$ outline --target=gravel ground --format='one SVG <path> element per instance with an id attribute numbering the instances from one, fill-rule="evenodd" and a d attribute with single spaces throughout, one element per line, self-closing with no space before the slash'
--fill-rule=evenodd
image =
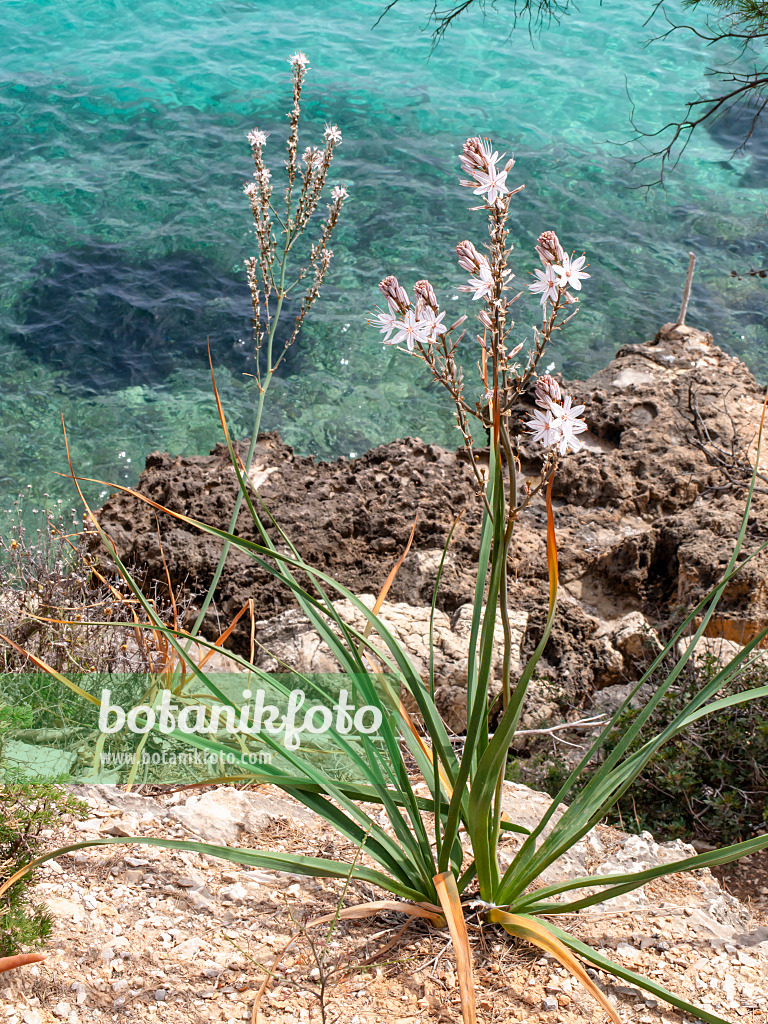
<path id="1" fill-rule="evenodd" d="M 447 935 L 391 912 L 308 932 L 304 923 L 343 906 L 381 897 L 363 884 L 328 881 L 242 868 L 204 855 L 132 844 L 88 849 L 64 856 L 40 870 L 35 894 L 53 910 L 56 922 L 45 963 L 3 977 L 0 1016 L 9 1024 L 84 1024 L 91 1021 L 236 1022 L 255 1019 L 252 1007 L 267 970 L 291 941 L 260 1004 L 259 1021 L 378 1023 L 388 1017 L 400 1022 L 461 1021 L 454 960 Z M 693 876 L 671 876 L 647 888 L 647 902 L 610 912 L 598 909 L 570 919 L 566 927 L 616 960 L 731 1021 L 760 1024 L 767 1019 L 763 996 L 768 989 L 768 932 L 765 921 L 723 894 L 707 871 Z M 485 1024 L 522 1020 L 561 1024 L 604 1019 L 604 1015 L 557 963 L 487 927 L 473 930 L 479 1020 Z M 122 798 L 130 810 L 104 800 L 105 787 L 91 787 L 85 792 L 94 816 L 85 822 L 64 821 L 48 841 L 56 846 L 105 833 L 190 838 L 196 830 L 173 816 L 189 797 L 184 793 Z M 264 788 L 258 798 L 282 809 L 236 843 L 337 858 L 354 857 L 354 851 L 321 823 L 282 813 L 287 799 Z M 647 1024 L 675 1024 L 687 1019 L 634 988 L 594 973 L 625 1020 Z M 747 921 L 736 938 L 732 926 L 718 936 L 702 925 L 702 908 L 716 890 L 738 920 Z M 605 849 L 619 848 L 626 837 L 612 829 L 599 829 Z"/>

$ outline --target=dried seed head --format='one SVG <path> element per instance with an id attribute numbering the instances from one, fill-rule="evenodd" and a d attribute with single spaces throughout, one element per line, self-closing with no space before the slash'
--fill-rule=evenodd
<path id="1" fill-rule="evenodd" d="M 538 237 L 536 250 L 545 266 L 552 264 L 561 264 L 564 255 L 564 251 L 555 232 L 553 231 L 545 231 Z"/>

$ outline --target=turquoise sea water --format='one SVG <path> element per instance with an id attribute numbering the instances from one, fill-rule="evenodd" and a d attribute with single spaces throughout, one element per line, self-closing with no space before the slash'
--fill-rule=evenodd
<path id="1" fill-rule="evenodd" d="M 269 399 L 265 421 L 299 449 L 326 457 L 359 452 L 405 433 L 448 444 L 457 442 L 450 409 L 414 361 L 381 346 L 364 319 L 382 274 L 393 271 L 407 283 L 427 275 L 452 312 L 461 310 L 453 246 L 465 236 L 482 243 L 485 227 L 457 184 L 456 154 L 468 134 L 487 134 L 518 159 L 510 178 L 527 186 L 514 201 L 515 273 L 522 282 L 535 264 L 532 247 L 538 231 L 555 227 L 567 249 L 586 250 L 591 266 L 580 313 L 550 356 L 568 376 L 584 376 L 606 362 L 622 343 L 647 337 L 677 312 L 689 248 L 699 256 L 689 322 L 713 330 L 718 342 L 743 356 L 763 378 L 768 370 L 767 281 L 729 276 L 760 262 L 766 224 L 764 198 L 765 138 L 734 160 L 728 126 L 696 135 L 666 192 L 627 188 L 655 176 L 656 164 L 633 176 L 627 157 L 639 151 L 614 145 L 630 138 L 628 87 L 641 124 L 655 128 L 674 117 L 704 81 L 705 68 L 729 51 L 705 51 L 695 37 L 679 34 L 646 50 L 645 3 L 591 2 L 532 42 L 524 30 L 509 39 L 504 11 L 466 15 L 430 58 L 430 34 L 421 31 L 432 0 L 405 0 L 373 30 L 382 0 L 189 0 L 183 5 L 157 0 L 8 0 L 0 6 L 0 269 L 1 504 L 31 482 L 34 492 L 72 498 L 72 486 L 54 474 L 65 467 L 60 417 L 64 413 L 79 473 L 132 483 L 153 447 L 180 453 L 205 453 L 220 437 L 207 368 L 206 339 L 210 341 L 233 433 L 247 433 L 254 408 L 249 305 L 241 260 L 252 252 L 249 212 L 241 188 L 251 169 L 245 132 L 256 124 L 272 133 L 267 151 L 277 178 L 289 91 L 288 53 L 301 48 L 313 62 L 306 87 L 304 144 L 319 141 L 325 121 L 337 122 L 345 135 L 333 176 L 351 188 L 327 286 Z M 521 339 L 530 336 L 539 308 L 532 298 L 516 307 Z"/>

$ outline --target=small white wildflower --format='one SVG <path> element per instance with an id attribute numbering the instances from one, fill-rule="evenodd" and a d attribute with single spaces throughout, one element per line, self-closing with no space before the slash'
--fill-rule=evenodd
<path id="1" fill-rule="evenodd" d="M 390 336 L 397 328 L 397 316 L 392 312 L 386 312 L 375 310 L 368 321 L 371 326 L 376 326 L 380 333 L 385 334 L 384 343 L 389 343 Z M 346 331 L 346 326 L 342 329 Z"/>
<path id="2" fill-rule="evenodd" d="M 299 67 L 305 70 L 309 65 L 309 58 L 302 52 L 296 52 L 287 59 L 289 64 L 293 67 Z"/>
<path id="3" fill-rule="evenodd" d="M 533 418 L 524 424 L 532 435 L 533 442 L 542 441 L 545 447 L 550 447 L 554 442 L 552 438 L 552 434 L 554 417 L 551 409 L 542 410 L 538 409 L 533 412 Z"/>
<path id="4" fill-rule="evenodd" d="M 584 404 L 573 406 L 573 399 L 566 394 L 561 404 L 551 400 L 552 389 L 548 389 L 549 404 L 547 408 L 536 409 L 531 420 L 527 421 L 525 425 L 533 436 L 533 441 L 542 441 L 546 448 L 556 447 L 562 457 L 570 449 L 576 453 L 583 447 L 583 442 L 579 441 L 576 435 L 582 433 L 588 429 L 585 421 L 579 418 L 585 408 Z"/>
<path id="5" fill-rule="evenodd" d="M 533 271 L 539 280 L 527 286 L 532 293 L 541 293 L 541 305 L 545 306 L 548 299 L 554 304 L 558 298 L 560 285 L 553 265 L 547 265 L 544 271 L 537 268 Z"/>
<path id="6" fill-rule="evenodd" d="M 558 444 L 560 454 L 564 456 L 569 448 L 575 452 L 579 451 L 583 446 L 583 442 L 579 441 L 575 435 L 582 433 L 588 429 L 585 421 L 579 418 L 586 408 L 584 404 L 573 406 L 571 396 L 566 395 L 561 406 L 555 403 L 552 404 L 552 412 L 556 415 L 555 423 L 560 434 Z"/>
<path id="7" fill-rule="evenodd" d="M 421 319 L 419 320 L 419 324 L 423 326 L 429 341 L 434 341 L 440 335 L 445 333 L 447 329 L 442 322 L 446 314 L 445 311 L 437 314 L 433 307 L 425 306 Z"/>
<path id="8" fill-rule="evenodd" d="M 477 276 L 469 279 L 467 286 L 460 286 L 459 290 L 464 291 L 473 292 L 472 299 L 476 300 L 490 296 L 493 286 L 493 279 L 490 267 L 485 257 L 480 256 L 481 261 L 478 269 Z"/>
<path id="9" fill-rule="evenodd" d="M 332 190 L 332 200 L 335 202 L 341 202 L 348 198 L 349 193 L 347 187 L 342 185 L 336 185 Z"/>
<path id="10" fill-rule="evenodd" d="M 405 342 L 409 351 L 413 351 L 417 340 L 422 343 L 428 343 L 428 327 L 423 321 L 417 319 L 413 309 L 408 309 L 401 320 L 395 323 L 396 336 L 390 341 L 385 341 L 386 344 L 397 344 L 401 342 Z"/>
<path id="11" fill-rule="evenodd" d="M 581 279 L 588 279 L 592 276 L 583 272 L 582 268 L 585 264 L 586 258 L 585 254 L 572 261 L 570 257 L 564 254 L 561 265 L 553 265 L 553 268 L 559 276 L 559 284 L 561 288 L 571 287 L 578 291 L 581 290 Z"/>
<path id="12" fill-rule="evenodd" d="M 342 143 L 342 134 L 337 125 L 326 125 L 324 131 L 324 138 L 326 142 L 335 145 Z"/>
<path id="13" fill-rule="evenodd" d="M 307 168 L 314 167 L 319 167 L 323 161 L 323 152 L 316 147 L 307 147 L 302 155 L 302 160 Z"/>
<path id="14" fill-rule="evenodd" d="M 474 173 L 474 177 L 478 184 L 473 190 L 474 195 L 482 195 L 487 192 L 487 201 L 489 205 L 493 205 L 498 197 L 504 197 L 509 191 L 505 184 L 507 174 L 507 170 L 497 170 L 494 163 L 490 163 L 487 171 L 478 170 Z"/>
<path id="15" fill-rule="evenodd" d="M 258 198 L 259 194 L 258 187 L 255 182 L 249 182 L 244 185 L 243 190 L 250 200 L 254 200 Z"/>
<path id="16" fill-rule="evenodd" d="M 253 148 L 260 148 L 265 145 L 269 134 L 259 129 L 254 129 L 248 133 L 248 141 Z"/>

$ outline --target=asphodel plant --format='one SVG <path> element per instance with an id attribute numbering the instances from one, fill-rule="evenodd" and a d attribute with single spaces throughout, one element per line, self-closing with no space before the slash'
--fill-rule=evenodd
<path id="1" fill-rule="evenodd" d="M 299 335 L 306 317 L 318 297 L 333 256 L 330 244 L 348 193 L 346 186 L 337 184 L 331 191 L 331 201 L 304 263 L 290 269 L 295 247 L 307 230 L 320 204 L 336 149 L 342 143 L 342 133 L 336 124 L 327 124 L 324 129 L 322 146 L 307 146 L 299 158 L 299 139 L 302 89 L 310 66 L 305 53 L 297 52 L 287 59 L 291 69 L 293 103 L 288 115 L 289 129 L 286 145 L 286 182 L 281 205 L 276 202 L 271 171 L 265 159 L 269 133 L 257 127 L 248 133 L 254 168 L 253 178 L 243 186 L 253 217 L 257 255 L 246 258 L 245 267 L 251 298 L 255 356 L 255 376 L 259 392 L 250 445 L 245 460 L 245 473 L 251 468 L 268 389 L 275 374 Z M 191 634 L 196 635 L 201 628 L 224 568 L 230 548 L 226 543 L 209 587 L 202 601 Z M 278 342 L 276 333 L 284 313 L 285 301 L 293 297 L 300 300 L 293 324 L 282 342 Z M 234 532 L 243 500 L 238 494 L 230 521 L 230 531 Z"/>
<path id="2" fill-rule="evenodd" d="M 256 770 L 238 744 L 174 730 L 174 739 L 228 758 L 238 776 L 275 785 L 310 809 L 347 839 L 356 853 L 349 863 L 321 857 L 156 838 L 107 838 L 82 842 L 45 855 L 22 870 L 85 846 L 135 843 L 207 853 L 238 864 L 319 877 L 360 880 L 392 897 L 341 910 L 341 919 L 396 909 L 450 931 L 458 967 L 465 1023 L 476 1021 L 467 916 L 494 925 L 548 953 L 572 973 L 616 1023 L 616 1010 L 585 970 L 586 961 L 711 1024 L 721 1024 L 721 1019 L 593 950 L 556 924 L 558 918 L 632 891 L 660 876 L 727 863 L 768 846 L 768 835 L 640 872 L 579 878 L 542 886 L 541 875 L 609 813 L 661 746 L 702 716 L 768 695 L 766 686 L 718 699 L 717 693 L 749 665 L 768 632 L 767 626 L 695 694 L 663 730 L 651 734 L 650 716 L 684 669 L 735 572 L 747 529 L 755 476 L 731 559 L 718 585 L 688 615 L 570 775 L 539 824 L 530 832 L 511 821 L 502 804 L 506 763 L 530 683 L 554 622 L 558 577 L 551 485 L 561 458 L 581 448 L 582 411 L 538 365 L 551 337 L 573 314 L 584 273 L 584 257 L 569 258 L 553 231 L 541 234 L 535 247 L 543 266 L 528 291 L 541 294 L 542 322 L 524 355 L 522 343 L 511 344 L 510 289 L 508 213 L 514 190 L 505 183 L 513 161 L 503 165 L 488 142 L 472 137 L 465 143 L 460 161 L 488 219 L 489 239 L 484 253 L 467 240 L 456 246 L 460 265 L 472 275 L 466 288 L 479 303 L 481 332 L 469 341 L 460 331 L 466 316 L 447 326 L 430 282 L 419 281 L 410 296 L 393 276 L 380 283 L 387 307 L 373 315 L 389 344 L 403 344 L 451 394 L 484 509 L 469 647 L 465 743 L 457 752 L 436 707 L 434 671 L 424 679 L 380 613 L 380 602 L 372 609 L 331 576 L 306 561 L 260 500 L 236 455 L 219 402 L 220 418 L 243 500 L 255 526 L 255 541 L 164 508 L 136 491 L 134 497 L 235 548 L 284 585 L 337 660 L 341 680 L 381 717 L 377 735 L 352 735 L 337 718 L 329 723 L 328 735 L 355 773 L 342 779 L 322 769 L 303 751 L 266 732 L 257 737 L 275 756 Z M 515 522 L 534 499 L 546 503 L 550 601 L 545 633 L 518 678 L 513 679 L 507 588 L 508 558 Z M 147 617 L 146 628 L 162 634 L 199 685 L 225 706 L 234 703 L 186 652 L 188 633 L 164 625 L 86 504 L 87 513 Z M 535 487 L 520 484 L 514 399 L 531 390 L 538 409 L 525 426 L 543 446 L 541 477 Z M 336 697 L 321 680 L 294 671 L 291 681 L 267 674 L 239 655 L 229 654 L 233 665 L 249 671 L 249 684 L 281 687 L 286 700 L 297 683 L 329 707 Z M 634 694 L 657 675 L 684 636 L 686 648 L 610 753 L 605 742 Z M 496 622 L 500 616 L 504 635 L 501 696 L 492 702 Z M 478 394 L 468 400 L 462 363 L 471 363 L 477 352 Z M 487 466 L 477 456 L 471 419 L 488 439 Z M 499 852 L 512 831 L 520 844 L 505 869 Z M 351 603 L 363 628 L 344 620 L 336 607 L 341 598 Z M 585 786 L 578 786 L 586 766 L 598 763 Z M 432 604 L 434 612 L 442 568 L 440 564 Z M 646 741 L 634 750 L 641 731 Z M 199 638 L 211 650 L 217 643 Z"/>

